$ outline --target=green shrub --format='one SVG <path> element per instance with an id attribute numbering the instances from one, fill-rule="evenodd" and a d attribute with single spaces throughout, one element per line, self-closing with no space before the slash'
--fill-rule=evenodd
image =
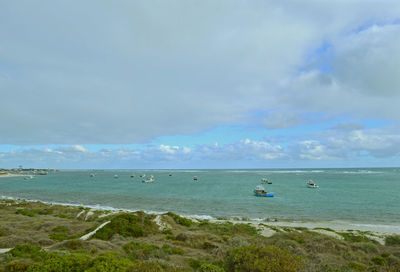
<path id="1" fill-rule="evenodd" d="M 69 235 L 69 229 L 63 226 L 58 226 L 54 228 L 53 229 L 51 234 L 49 234 L 49 238 L 56 241 L 63 241 L 69 239 L 77 238 L 79 236 L 77 235 Z"/>
<path id="2" fill-rule="evenodd" d="M 104 271 L 111 272 L 115 272 L 126 271 L 128 267 L 132 266 L 132 262 L 129 260 L 120 256 L 118 253 L 112 252 L 110 252 L 102 254 L 94 259 L 90 262 L 90 268 L 84 271 L 91 272 Z"/>
<path id="3" fill-rule="evenodd" d="M 239 223 L 235 224 L 231 222 L 217 223 L 211 223 L 207 221 L 204 221 L 198 225 L 203 228 L 205 228 L 204 229 L 215 233 L 222 236 L 228 236 L 228 237 L 240 235 L 245 235 L 254 236 L 258 234 L 257 230 L 253 225 L 249 224 L 245 224 Z"/>
<path id="4" fill-rule="evenodd" d="M 400 245 L 400 235 L 390 235 L 385 238 L 385 243 L 386 245 L 395 246 Z"/>
<path id="5" fill-rule="evenodd" d="M 161 249 L 167 254 L 172 255 L 184 255 L 185 251 L 181 249 L 176 247 L 171 247 L 170 245 L 166 244 L 164 244 Z"/>
<path id="6" fill-rule="evenodd" d="M 117 233 L 125 237 L 139 237 L 145 235 L 145 231 L 144 226 L 151 226 L 151 223 L 149 219 L 143 219 L 143 226 L 141 226 L 142 222 L 142 218 L 133 214 L 125 213 L 126 214 L 121 214 L 113 218 L 110 223 L 106 225 L 95 233 L 92 237 L 103 240 L 109 240 L 113 235 Z"/>
<path id="7" fill-rule="evenodd" d="M 41 247 L 37 246 L 33 246 L 29 244 L 25 244 L 23 245 L 18 245 L 13 248 L 10 252 L 13 257 L 25 258 L 38 259 L 42 258 L 45 253 L 44 251 L 43 253 Z"/>
<path id="8" fill-rule="evenodd" d="M 372 241 L 368 238 L 362 235 L 356 235 L 352 233 L 346 232 L 341 232 L 337 234 L 339 234 L 343 237 L 345 241 L 352 242 L 370 242 Z"/>
<path id="9" fill-rule="evenodd" d="M 147 261 L 145 262 L 141 261 L 137 261 L 125 271 L 130 272 L 188 272 L 193 270 L 191 270 L 186 269 L 168 265 L 169 264 L 154 262 L 156 261 Z"/>
<path id="10" fill-rule="evenodd" d="M 364 271 L 368 268 L 367 267 L 361 264 L 351 262 L 351 264 L 350 262 L 348 266 L 351 270 L 356 271 Z"/>
<path id="11" fill-rule="evenodd" d="M 208 263 L 203 263 L 199 268 L 197 271 L 202 272 L 223 272 L 226 271 L 222 268 L 218 266 Z"/>
<path id="12" fill-rule="evenodd" d="M 385 265 L 387 261 L 386 260 L 386 259 L 380 256 L 377 256 L 371 259 L 371 260 L 374 264 L 379 265 Z"/>
<path id="13" fill-rule="evenodd" d="M 35 211 L 26 209 L 19 209 L 14 213 L 26 216 L 33 217 L 35 216 Z"/>
<path id="14" fill-rule="evenodd" d="M 66 241 L 63 245 L 64 247 L 72 250 L 76 250 L 81 249 L 83 245 L 83 241 L 79 240 L 68 240 L 70 241 Z"/>
<path id="15" fill-rule="evenodd" d="M 159 247 L 155 245 L 151 245 L 146 243 L 141 243 L 131 242 L 129 243 L 124 245 L 123 248 L 126 253 L 129 257 L 130 259 L 135 260 L 139 259 L 141 260 L 145 260 L 149 259 L 149 257 L 153 255 L 155 251 L 159 250 Z"/>
<path id="16" fill-rule="evenodd" d="M 290 272 L 301 271 L 303 267 L 303 261 L 300 256 L 292 255 L 289 251 L 278 248 L 274 246 L 259 247 L 253 246 L 247 246 L 245 247 L 235 248 L 228 253 L 227 264 L 230 271 L 252 271 L 259 272 L 263 271 L 268 272 Z"/>
<path id="17" fill-rule="evenodd" d="M 27 271 L 27 270 L 29 266 L 30 265 L 25 262 L 19 261 L 12 261 L 5 266 L 4 271 L 7 272 L 23 272 Z"/>
<path id="18" fill-rule="evenodd" d="M 77 272 L 86 271 L 89 267 L 91 258 L 85 254 L 72 254 L 62 255 L 54 253 L 49 253 L 43 260 L 43 261 L 32 264 L 28 269 L 27 272 L 68 272 L 73 271 Z M 97 271 L 102 271 L 101 269 Z"/>
<path id="19" fill-rule="evenodd" d="M 189 219 L 185 218 L 171 212 L 168 212 L 167 215 L 173 218 L 176 223 L 181 225 L 183 226 L 190 227 L 193 223 L 194 222 Z"/>

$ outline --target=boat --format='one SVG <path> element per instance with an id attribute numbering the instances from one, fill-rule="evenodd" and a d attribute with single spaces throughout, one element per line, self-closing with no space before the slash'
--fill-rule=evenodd
<path id="1" fill-rule="evenodd" d="M 197 176 L 194 176 L 193 179 L 195 181 L 199 180 L 198 179 Z"/>
<path id="2" fill-rule="evenodd" d="M 266 178 L 263 178 L 261 179 L 262 183 L 268 184 L 272 184 L 272 182 L 267 180 Z"/>
<path id="3" fill-rule="evenodd" d="M 134 175 L 129 176 L 132 178 L 133 178 L 136 176 Z"/>
<path id="4" fill-rule="evenodd" d="M 150 175 L 150 177 L 144 180 L 141 181 L 144 183 L 151 183 L 155 181 L 153 180 L 155 180 L 153 175 Z"/>
<path id="5" fill-rule="evenodd" d="M 120 177 L 118 175 L 114 175 L 114 178 L 117 179 Z"/>
<path id="6" fill-rule="evenodd" d="M 140 177 L 142 178 L 146 176 L 145 174 L 141 174 Z"/>
<path id="7" fill-rule="evenodd" d="M 27 175 L 29 176 L 24 177 L 24 180 L 30 180 L 34 178 L 32 175 Z"/>
<path id="8" fill-rule="evenodd" d="M 319 186 L 315 184 L 312 180 L 309 180 L 307 183 L 307 187 L 312 188 L 316 188 L 314 189 L 319 188 Z"/>
<path id="9" fill-rule="evenodd" d="M 172 173 L 169 173 L 169 176 L 172 176 Z"/>
<path id="10" fill-rule="evenodd" d="M 254 192 L 255 196 L 266 197 L 274 197 L 274 193 L 272 192 L 266 192 L 264 187 L 261 185 L 260 185 L 256 186 L 256 187 L 253 192 Z"/>
<path id="11" fill-rule="evenodd" d="M 90 177 L 95 177 L 95 175 L 96 174 L 92 173 L 91 172 Z"/>

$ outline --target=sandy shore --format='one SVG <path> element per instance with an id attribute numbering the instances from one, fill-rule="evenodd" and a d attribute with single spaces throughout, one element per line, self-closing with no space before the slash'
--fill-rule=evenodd
<path id="1" fill-rule="evenodd" d="M 1 174 L 0 177 L 1 178 L 5 178 L 16 177 L 20 177 L 29 176 L 26 174 L 14 174 L 9 173 L 5 174 Z"/>

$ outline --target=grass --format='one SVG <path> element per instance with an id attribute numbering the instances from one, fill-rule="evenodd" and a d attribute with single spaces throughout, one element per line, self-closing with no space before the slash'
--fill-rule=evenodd
<path id="1" fill-rule="evenodd" d="M 307 229 L 286 227 L 268 238 L 261 236 L 253 225 L 240 223 L 236 224 L 228 222 L 191 221 L 187 223 L 182 217 L 169 214 L 162 217 L 172 227 L 161 232 L 153 221 L 154 217 L 143 212 L 110 214 L 107 219 L 98 217 L 99 213 L 95 213 L 90 222 L 84 221 L 83 217 L 75 218 L 82 208 L 47 205 L 41 203 L 11 202 L 0 201 L 0 248 L 15 247 L 8 254 L 0 254 L 0 271 L 172 271 L 226 272 L 235 271 L 353 271 L 399 271 L 400 263 L 400 240 L 399 235 L 386 236 L 386 245 L 382 245 L 368 238 L 371 233 L 352 231 L 337 233 L 344 238 L 340 239 Z M 82 241 L 76 238 L 102 224 L 106 219 L 111 221 L 90 240 Z M 33 211 L 34 217 L 15 212 L 18 210 Z M 66 218 L 59 218 L 59 214 L 64 214 Z"/>

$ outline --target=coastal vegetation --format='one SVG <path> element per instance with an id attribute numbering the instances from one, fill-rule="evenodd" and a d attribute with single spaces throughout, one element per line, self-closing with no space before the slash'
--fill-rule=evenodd
<path id="1" fill-rule="evenodd" d="M 270 226 L 267 222 L 259 224 L 250 224 L 245 221 L 230 222 L 225 220 L 215 222 L 185 218 L 173 213 L 154 215 L 138 212 L 130 213 L 122 211 L 116 212 L 93 210 L 87 208 L 44 204 L 39 202 L 31 202 L 8 200 L 0 200 L 0 271 L 157 271 L 192 271 L 207 272 L 240 271 L 339 271 L 400 271 L 400 235 L 380 236 L 374 233 L 352 230 L 339 232 L 328 228 L 313 229 Z"/>

